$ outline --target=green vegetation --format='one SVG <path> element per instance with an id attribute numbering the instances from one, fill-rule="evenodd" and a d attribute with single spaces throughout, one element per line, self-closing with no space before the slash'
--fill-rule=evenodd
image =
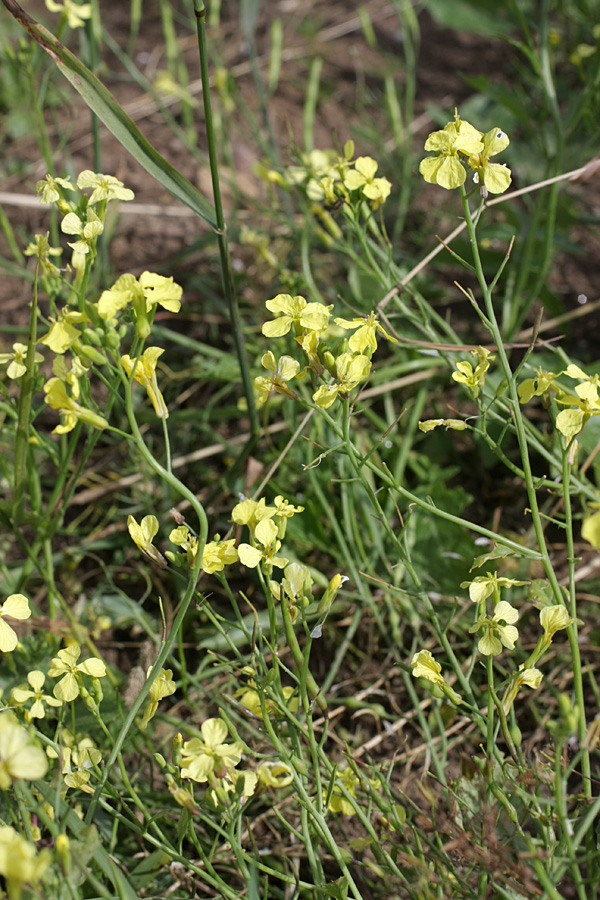
<path id="1" fill-rule="evenodd" d="M 0 648 L 0 898 L 160 898 L 416 900 L 595 900 L 600 885 L 597 552 L 600 547 L 599 376 L 593 329 L 578 343 L 593 275 L 580 262 L 598 234 L 595 186 L 600 33 L 592 3 L 394 2 L 341 11 L 300 4 L 131 2 L 130 7 L 45 0 L 42 25 L 10 0 L 2 0 L 2 176 L 17 189 L 0 194 L 1 271 L 28 301 L 7 305 L 0 350 L 1 471 Z M 358 76 L 345 83 L 331 72 L 335 39 L 350 33 Z M 435 52 L 436 38 L 466 70 L 448 75 Z M 434 76 L 453 94 L 449 100 L 421 87 Z M 161 36 L 156 60 L 139 42 Z"/>

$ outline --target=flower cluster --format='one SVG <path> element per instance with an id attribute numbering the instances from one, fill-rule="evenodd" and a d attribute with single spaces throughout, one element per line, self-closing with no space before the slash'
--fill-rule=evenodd
<path id="1" fill-rule="evenodd" d="M 304 352 L 309 366 L 301 370 L 300 364 L 290 356 L 284 355 L 278 360 L 271 350 L 262 356 L 262 364 L 270 374 L 255 378 L 254 384 L 258 404 L 263 405 L 272 393 L 278 393 L 295 399 L 297 396 L 288 383 L 295 378 L 301 379 L 306 375 L 308 367 L 318 379 L 326 372 L 333 378 L 329 383 L 323 384 L 313 393 L 312 400 L 318 408 L 327 409 L 340 397 L 347 397 L 351 391 L 368 378 L 371 370 L 371 358 L 377 347 L 377 335 L 383 335 L 388 341 L 397 342 L 385 329 L 372 311 L 367 318 L 357 317 L 350 320 L 338 317 L 333 320 L 340 329 L 354 331 L 347 343 L 348 350 L 334 357 L 323 337 L 329 327 L 332 307 L 316 302 L 308 303 L 304 297 L 280 294 L 266 302 L 267 309 L 277 317 L 264 323 L 262 331 L 267 338 L 285 336 L 293 329 L 295 341 Z"/>
<path id="2" fill-rule="evenodd" d="M 535 396 L 541 397 L 545 407 L 549 407 L 553 397 L 559 407 L 564 407 L 556 416 L 555 424 L 558 431 L 570 442 L 580 433 L 590 418 L 600 415 L 600 396 L 599 392 L 600 378 L 598 374 L 590 375 L 575 364 L 571 364 L 559 374 L 539 369 L 533 378 L 526 379 L 519 385 L 518 392 L 521 403 L 527 403 Z M 579 382 L 574 389 L 574 393 L 568 392 L 558 380 L 562 375 Z"/>
<path id="3" fill-rule="evenodd" d="M 372 209 L 377 209 L 390 195 L 392 186 L 387 178 L 376 175 L 378 168 L 378 162 L 369 156 L 360 156 L 354 159 L 354 142 L 347 141 L 342 157 L 332 149 L 324 150 L 317 149 L 300 156 L 300 164 L 285 168 L 282 173 L 271 170 L 265 170 L 261 173 L 267 181 L 286 187 L 301 187 L 310 201 L 334 206 L 341 202 L 351 202 L 354 198 L 359 203 L 364 200 L 368 200 Z"/>
<path id="4" fill-rule="evenodd" d="M 468 169 L 472 171 L 474 184 L 479 184 L 485 194 L 489 193 L 500 194 L 507 190 L 511 182 L 511 172 L 505 165 L 490 162 L 491 158 L 506 149 L 510 139 L 496 126 L 486 133 L 481 132 L 455 114 L 455 119 L 440 130 L 430 134 L 423 148 L 436 154 L 422 160 L 419 167 L 420 172 L 428 183 L 437 184 L 448 190 L 460 187 L 465 183 Z"/>
<path id="5" fill-rule="evenodd" d="M 242 758 L 243 746 L 239 741 L 231 743 L 226 742 L 229 735 L 227 725 L 221 719 L 210 718 L 203 723 L 200 730 L 202 737 L 184 742 L 181 751 L 181 776 L 199 783 L 208 783 L 213 790 L 227 793 L 235 789 L 239 780 L 243 780 L 242 795 L 245 799 L 253 794 L 257 783 L 257 776 L 253 772 L 236 769 Z M 217 799 L 223 799 L 222 793 Z"/>

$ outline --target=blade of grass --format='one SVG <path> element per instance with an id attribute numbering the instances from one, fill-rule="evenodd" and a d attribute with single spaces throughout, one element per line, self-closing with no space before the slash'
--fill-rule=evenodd
<path id="1" fill-rule="evenodd" d="M 88 107 L 92 110 L 119 142 L 159 183 L 210 225 L 214 229 L 218 228 L 214 209 L 204 196 L 152 146 L 102 83 L 65 47 L 46 29 L 24 11 L 15 0 L 2 0 L 3 4 L 34 40 L 49 54 L 60 70 L 82 97 Z"/>

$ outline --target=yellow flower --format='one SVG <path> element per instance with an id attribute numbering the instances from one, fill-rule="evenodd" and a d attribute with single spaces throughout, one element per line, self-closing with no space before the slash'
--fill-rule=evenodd
<path id="1" fill-rule="evenodd" d="M 167 277 L 144 270 L 139 279 L 139 283 L 143 291 L 146 302 L 146 311 L 150 312 L 154 306 L 159 305 L 168 311 L 175 313 L 179 312 L 181 305 L 180 301 L 183 291 L 182 287 L 174 281 L 172 277 Z"/>
<path id="2" fill-rule="evenodd" d="M 50 256 L 59 256 L 63 253 L 61 248 L 51 247 L 48 240 L 49 232 L 44 235 L 36 234 L 33 241 L 29 243 L 23 252 L 25 256 L 35 256 L 40 262 L 47 273 L 54 275 L 58 275 L 59 271 L 49 259 Z"/>
<path id="3" fill-rule="evenodd" d="M 434 658 L 429 650 L 422 650 L 414 654 L 411 663 L 414 677 L 423 677 L 435 684 L 441 686 L 445 684 L 445 680 L 441 673 L 441 666 Z"/>
<path id="4" fill-rule="evenodd" d="M 357 158 L 354 164 L 354 169 L 347 169 L 344 173 L 343 179 L 346 187 L 350 190 L 361 190 L 365 197 L 375 202 L 376 206 L 384 202 L 391 192 L 391 183 L 384 177 L 375 178 L 375 174 L 379 164 L 369 156 Z"/>
<path id="5" fill-rule="evenodd" d="M 518 611 L 506 601 L 500 601 L 496 606 L 492 616 L 482 616 L 469 630 L 471 634 L 484 628 L 484 633 L 478 643 L 479 652 L 485 655 L 497 655 L 501 653 L 503 647 L 513 651 L 518 635 L 518 629 L 512 624 L 518 620 Z"/>
<path id="6" fill-rule="evenodd" d="M 76 187 L 70 183 L 70 179 L 57 177 L 47 174 L 44 180 L 37 181 L 36 188 L 36 192 L 42 204 L 50 204 L 61 199 L 62 196 L 60 188 L 67 190 L 74 191 Z"/>
<path id="7" fill-rule="evenodd" d="M 430 651 L 425 649 L 415 653 L 411 661 L 414 678 L 422 677 L 426 679 L 442 689 L 445 694 L 455 703 L 458 704 L 462 702 L 461 696 L 450 687 L 441 673 L 441 666 L 434 658 Z"/>
<path id="8" fill-rule="evenodd" d="M 35 718 L 45 718 L 45 713 L 44 704 L 54 707 L 60 707 L 63 701 L 43 693 L 44 688 L 45 676 L 43 672 L 39 670 L 32 670 L 27 675 L 27 680 L 32 690 L 21 688 L 15 688 L 12 692 L 11 698 L 19 705 L 24 704 L 32 698 L 34 701 L 30 709 L 25 712 L 25 717 L 28 722 Z"/>
<path id="9" fill-rule="evenodd" d="M 146 728 L 149 722 L 154 716 L 158 708 L 159 702 L 166 697 L 170 696 L 176 691 L 176 685 L 172 677 L 172 670 L 161 668 L 149 691 L 149 701 L 140 724 L 142 730 Z M 151 672 L 153 667 L 149 667 L 147 671 L 147 677 Z"/>
<path id="10" fill-rule="evenodd" d="M 459 158 L 459 152 L 472 156 L 483 151 L 484 147 L 480 133 L 467 122 L 463 121 L 457 116 L 454 121 L 447 124 L 444 129 L 430 134 L 425 144 L 424 150 L 436 152 L 436 156 L 423 159 L 420 164 L 419 171 L 423 176 L 426 182 L 436 184 L 446 189 L 450 190 L 463 185 L 466 178 L 466 171 Z"/>
<path id="11" fill-rule="evenodd" d="M 507 190 L 511 182 L 511 170 L 502 164 L 490 163 L 490 157 L 494 156 L 503 151 L 509 145 L 509 138 L 496 126 L 488 132 L 482 135 L 483 149 L 469 157 L 468 164 L 474 171 L 473 181 L 477 184 L 482 184 L 485 189 L 491 193 L 500 194 Z"/>
<path id="12" fill-rule="evenodd" d="M 61 230 L 65 233 L 71 235 L 79 235 L 79 240 L 67 243 L 76 253 L 86 254 L 90 252 L 94 245 L 97 237 L 103 232 L 104 226 L 92 208 L 88 207 L 86 211 L 86 221 L 84 222 L 78 214 L 74 212 L 68 213 L 61 222 Z"/>
<path id="13" fill-rule="evenodd" d="M 540 612 L 540 623 L 544 631 L 544 637 L 551 641 L 557 631 L 565 629 L 575 622 L 565 607 L 559 604 L 543 608 Z"/>
<path id="14" fill-rule="evenodd" d="M 279 337 L 287 334 L 293 324 L 296 334 L 301 334 L 301 329 L 316 331 L 322 331 L 327 327 L 330 315 L 331 306 L 327 306 L 316 302 L 308 303 L 303 296 L 292 296 L 288 294 L 278 294 L 274 299 L 266 301 L 266 308 L 280 317 L 263 324 L 261 333 L 268 337 Z"/>
<path id="15" fill-rule="evenodd" d="M 539 367 L 535 377 L 524 381 L 518 386 L 518 390 L 519 398 L 521 403 L 527 403 L 534 396 L 539 396 L 543 398 L 547 398 L 551 389 L 554 384 L 554 379 L 558 376 L 554 373 L 546 371 Z"/>
<path id="16" fill-rule="evenodd" d="M 542 672 L 538 669 L 534 667 L 525 668 L 522 664 L 519 668 L 519 672 L 506 691 L 502 701 L 502 705 L 505 713 L 507 716 L 518 693 L 521 686 L 525 685 L 533 689 L 538 689 L 543 678 Z"/>
<path id="17" fill-rule="evenodd" d="M 257 773 L 258 779 L 262 785 L 266 787 L 283 788 L 289 786 L 293 780 L 293 771 L 289 765 L 280 761 L 268 761 L 266 760 L 261 762 L 257 768 Z"/>
<path id="18" fill-rule="evenodd" d="M 139 525 L 133 515 L 128 516 L 127 524 L 130 535 L 136 545 L 151 561 L 156 563 L 162 568 L 166 567 L 166 562 L 162 554 L 153 546 L 152 542 L 158 531 L 159 525 L 158 520 L 154 515 L 145 516 Z"/>
<path id="19" fill-rule="evenodd" d="M 368 377 L 371 369 L 371 360 L 362 355 L 355 356 L 350 353 L 342 353 L 335 361 L 338 384 L 322 385 L 313 395 L 313 402 L 320 408 L 327 409 L 334 403 L 339 394 L 347 394 Z"/>
<path id="20" fill-rule="evenodd" d="M 220 778 L 224 777 L 227 771 L 237 766 L 241 759 L 244 746 L 239 742 L 227 744 L 228 730 L 226 725 L 221 719 L 211 718 L 202 723 L 201 729 L 202 739 L 195 738 L 183 743 L 181 752 L 183 759 L 181 766 L 182 777 L 189 778 L 200 783 L 206 782 L 211 773 Z"/>
<path id="21" fill-rule="evenodd" d="M 28 346 L 19 342 L 13 344 L 13 353 L 0 353 L 0 366 L 9 363 L 7 370 L 7 376 L 11 379 L 17 379 L 26 373 L 26 358 Z M 35 352 L 35 364 L 43 362 L 44 358 L 41 354 Z"/>
<path id="22" fill-rule="evenodd" d="M 561 410 L 556 419 L 556 428 L 569 440 L 580 432 L 590 417 L 600 415 L 600 397 L 598 391 L 599 375 L 589 376 L 576 365 L 572 364 L 562 373 L 572 378 L 580 379 L 581 383 L 575 387 L 575 396 L 560 392 L 557 398 L 557 402 L 563 405 L 572 405 L 578 408 Z"/>
<path id="23" fill-rule="evenodd" d="M 271 519 L 264 519 L 256 525 L 254 534 L 255 540 L 262 546 L 262 550 L 245 543 L 240 544 L 238 548 L 239 558 L 242 564 L 250 568 L 256 568 L 261 561 L 264 566 L 275 566 L 282 569 L 288 564 L 289 560 L 275 555 L 281 546 L 281 541 L 277 539 L 278 528 Z"/>
<path id="24" fill-rule="evenodd" d="M 0 715 L 0 789 L 8 790 L 13 782 L 19 779 L 34 780 L 43 778 L 47 771 L 48 765 L 46 756 L 42 750 L 31 742 L 28 730 L 19 724 L 10 711 L 2 711 Z"/>
<path id="25" fill-rule="evenodd" d="M 81 336 L 80 331 L 74 327 L 73 323 L 80 323 L 89 321 L 88 316 L 84 313 L 69 309 L 66 307 L 60 312 L 57 320 L 49 320 L 53 323 L 49 331 L 39 342 L 48 346 L 55 353 L 61 355 L 73 346 Z"/>
<path id="26" fill-rule="evenodd" d="M 66 14 L 69 27 L 73 29 L 85 26 L 85 20 L 91 19 L 91 14 L 92 8 L 91 3 L 79 4 L 75 3 L 74 0 L 64 0 L 63 4 L 54 0 L 45 0 L 46 8 L 52 12 L 62 12 Z"/>
<path id="27" fill-rule="evenodd" d="M 23 888 L 27 885 L 35 885 L 43 876 L 52 860 L 52 854 L 48 848 L 44 848 L 38 853 L 34 844 L 28 841 L 10 826 L 0 826 L 0 873 L 6 881 L 6 887 L 10 900 L 19 900 Z M 36 897 L 42 895 L 35 890 Z"/>
<path id="28" fill-rule="evenodd" d="M 248 498 L 246 498 L 235 506 L 232 511 L 232 521 L 237 524 L 247 525 L 251 533 L 253 534 L 257 524 L 264 519 L 269 518 L 273 518 L 277 512 L 277 507 L 270 507 L 266 505 L 266 501 L 263 497 L 258 501 Z"/>
<path id="29" fill-rule="evenodd" d="M 296 507 L 288 501 L 284 499 L 283 495 L 279 495 L 274 498 L 274 504 L 277 511 L 276 518 L 278 525 L 278 538 L 282 540 L 285 536 L 287 521 L 295 515 L 304 511 L 304 507 L 300 506 Z"/>
<path id="30" fill-rule="evenodd" d="M 255 683 L 251 680 L 249 683 L 250 688 L 243 688 L 235 694 L 240 697 L 239 702 L 255 716 L 262 719 L 263 715 L 260 699 Z M 298 708 L 298 698 L 293 697 L 294 691 L 293 687 L 288 686 L 283 688 L 283 697 L 291 712 L 296 712 Z M 267 715 L 272 716 L 281 715 L 282 707 L 275 699 L 267 698 L 265 704 Z"/>
<path id="31" fill-rule="evenodd" d="M 205 546 L 202 557 L 202 562 L 201 567 L 205 573 L 210 574 L 217 572 L 223 571 L 225 565 L 229 565 L 235 563 L 238 559 L 238 552 L 235 546 L 235 540 L 231 539 L 226 541 L 209 542 Z"/>
<path id="32" fill-rule="evenodd" d="M 387 333 L 377 318 L 374 312 L 371 312 L 367 318 L 359 317 L 348 320 L 341 318 L 335 318 L 335 323 L 339 326 L 345 329 L 357 329 L 349 340 L 348 344 L 349 350 L 355 353 L 367 353 L 369 356 L 377 350 L 377 343 L 376 334 L 378 332 L 391 342 L 397 342 L 397 339 Z"/>
<path id="33" fill-rule="evenodd" d="M 89 785 L 91 769 L 98 766 L 102 759 L 101 753 L 97 748 L 92 739 L 84 735 L 72 733 L 68 728 L 61 728 L 59 737 L 62 762 L 62 774 L 65 775 L 64 782 L 67 788 L 79 790 L 92 795 L 95 790 Z M 47 755 L 53 759 L 57 758 L 57 753 L 49 745 L 46 749 Z"/>
<path id="34" fill-rule="evenodd" d="M 0 607 L 0 650 L 5 653 L 11 652 L 16 648 L 18 641 L 17 635 L 13 629 L 5 620 L 6 617 L 18 620 L 23 620 L 27 619 L 32 615 L 29 606 L 29 602 L 25 596 L 21 594 L 11 594 Z"/>
<path id="35" fill-rule="evenodd" d="M 257 376 L 254 380 L 254 385 L 257 396 L 257 404 L 262 407 L 272 392 L 280 393 L 292 398 L 296 397 L 295 393 L 285 384 L 299 374 L 300 364 L 292 358 L 286 355 L 277 360 L 271 350 L 266 352 L 261 359 L 262 366 L 272 374 L 268 376 Z"/>
<path id="36" fill-rule="evenodd" d="M 338 771 L 329 803 L 328 807 L 330 811 L 347 815 L 354 815 L 356 811 L 353 804 L 348 800 L 340 787 L 340 783 L 353 798 L 356 797 L 356 790 L 360 785 L 360 780 L 349 766 Z"/>
<path id="37" fill-rule="evenodd" d="M 468 587 L 470 599 L 474 602 L 481 603 L 495 592 L 499 598 L 499 592 L 501 588 L 509 588 L 513 586 L 525 586 L 527 582 L 504 577 L 500 577 L 495 573 L 488 573 L 484 576 L 478 576 L 471 582 L 464 582 L 460 584 L 462 588 Z"/>
<path id="38" fill-rule="evenodd" d="M 93 204 L 104 201 L 115 199 L 127 201 L 135 199 L 133 191 L 124 187 L 123 183 L 113 176 L 94 172 L 90 170 L 84 170 L 78 175 L 77 182 L 77 187 L 80 189 L 93 188 L 93 192 L 89 198 L 88 203 Z"/>
<path id="39" fill-rule="evenodd" d="M 121 356 L 121 364 L 130 378 L 133 371 L 136 381 L 146 388 L 147 394 L 153 405 L 156 415 L 160 418 L 168 419 L 169 413 L 162 394 L 158 386 L 156 375 L 156 366 L 159 357 L 164 353 L 164 349 L 156 347 L 148 347 L 140 357 L 133 359 L 128 355 Z"/>
<path id="40" fill-rule="evenodd" d="M 53 658 L 48 673 L 50 677 L 56 678 L 62 676 L 61 680 L 53 689 L 54 696 L 65 703 L 73 701 L 80 693 L 80 689 L 83 682 L 82 677 L 83 673 L 98 679 L 106 675 L 106 666 L 100 659 L 92 657 L 78 664 L 77 661 L 81 653 L 81 647 L 77 644 L 73 644 L 57 653 L 57 657 Z"/>
<path id="41" fill-rule="evenodd" d="M 588 542 L 596 549 L 600 549 L 600 510 L 584 517 L 581 531 L 581 535 L 584 540 Z"/>
<path id="42" fill-rule="evenodd" d="M 52 408 L 58 411 L 64 417 L 63 422 L 54 429 L 52 433 L 63 434 L 72 431 L 78 420 L 102 431 L 109 423 L 100 415 L 85 407 L 80 406 L 78 401 L 80 394 L 79 382 L 74 373 L 69 372 L 65 381 L 55 377 L 51 378 L 44 386 L 45 402 Z M 71 389 L 71 395 L 67 391 L 67 384 Z"/>

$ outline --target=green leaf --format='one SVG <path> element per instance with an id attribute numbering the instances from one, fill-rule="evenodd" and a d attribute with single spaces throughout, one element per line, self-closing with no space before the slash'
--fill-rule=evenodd
<path id="1" fill-rule="evenodd" d="M 347 900 L 348 894 L 348 882 L 346 877 L 342 876 L 334 882 L 328 884 L 323 888 L 319 888 L 318 892 L 321 897 L 334 898 L 334 900 Z"/>
<path id="2" fill-rule="evenodd" d="M 518 556 L 513 549 L 499 545 L 497 546 L 474 559 L 473 563 L 469 571 L 472 571 L 487 562 L 492 560 Z"/>
<path id="3" fill-rule="evenodd" d="M 3 4 L 33 39 L 48 53 L 62 73 L 79 93 L 87 105 L 98 117 L 124 148 L 166 189 L 214 228 L 217 228 L 214 208 L 198 190 L 187 179 L 156 151 L 98 78 L 72 53 L 45 28 L 28 15 L 14 0 L 2 0 Z"/>

